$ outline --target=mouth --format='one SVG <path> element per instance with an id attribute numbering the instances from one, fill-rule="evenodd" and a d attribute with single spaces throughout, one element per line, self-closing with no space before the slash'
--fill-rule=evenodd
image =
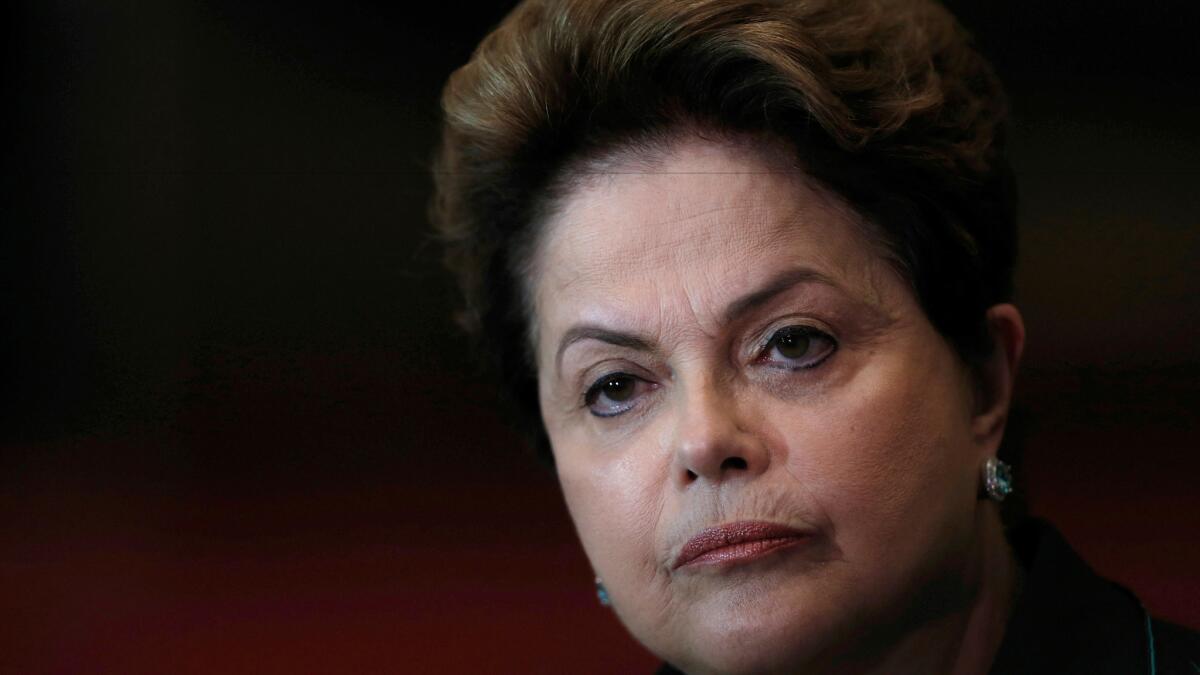
<path id="1" fill-rule="evenodd" d="M 756 521 L 741 521 L 705 529 L 688 541 L 681 550 L 672 567 L 729 566 L 745 563 L 806 542 L 813 538 L 813 533 L 778 524 Z"/>

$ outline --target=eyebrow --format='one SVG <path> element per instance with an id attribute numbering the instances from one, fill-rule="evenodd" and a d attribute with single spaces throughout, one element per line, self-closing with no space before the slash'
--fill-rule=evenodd
<path id="1" fill-rule="evenodd" d="M 781 272 L 772 277 L 758 289 L 740 297 L 729 304 L 723 314 L 724 324 L 732 323 L 747 313 L 764 305 L 775 297 L 797 285 L 804 283 L 820 283 L 836 288 L 841 287 L 827 276 L 809 268 L 793 268 Z"/>
<path id="2" fill-rule="evenodd" d="M 722 316 L 726 325 L 735 321 L 749 312 L 760 307 L 782 293 L 802 283 L 820 283 L 841 288 L 828 277 L 810 268 L 794 268 L 782 272 L 772 277 L 758 289 L 744 295 L 728 304 Z M 594 340 L 638 351 L 651 351 L 653 347 L 651 341 L 635 334 L 607 328 L 594 324 L 579 324 L 568 329 L 560 340 L 555 359 L 556 372 L 560 370 L 562 357 L 567 348 L 580 341 Z"/>
<path id="3" fill-rule="evenodd" d="M 556 371 L 561 369 L 561 361 L 563 353 L 574 343 L 586 340 L 594 340 L 639 351 L 650 351 L 652 347 L 650 341 L 633 334 L 609 329 L 593 324 L 583 324 L 574 326 L 568 330 L 560 341 L 556 356 Z"/>

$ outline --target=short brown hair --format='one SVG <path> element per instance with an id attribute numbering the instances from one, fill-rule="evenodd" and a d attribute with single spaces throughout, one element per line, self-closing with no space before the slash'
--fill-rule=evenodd
<path id="1" fill-rule="evenodd" d="M 991 348 L 985 317 L 987 307 L 1010 298 L 1016 249 L 1015 192 L 1001 142 L 1006 106 L 1001 86 L 964 31 L 944 8 L 928 0 L 525 0 L 481 43 L 469 63 L 453 73 L 443 92 L 444 134 L 435 162 L 435 196 L 430 209 L 466 302 L 460 319 L 496 368 L 538 447 L 546 449 L 537 398 L 536 371 L 525 350 L 530 320 L 523 308 L 520 276 L 551 192 L 570 163 L 641 143 L 696 122 L 717 131 L 763 134 L 787 144 L 807 173 L 843 197 L 877 228 L 891 260 L 911 286 L 932 324 L 969 364 Z"/>

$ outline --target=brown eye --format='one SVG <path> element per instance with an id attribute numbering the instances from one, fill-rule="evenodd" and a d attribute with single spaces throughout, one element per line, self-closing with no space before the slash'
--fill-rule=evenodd
<path id="1" fill-rule="evenodd" d="M 821 331 L 809 326 L 789 326 L 776 331 L 767 342 L 761 361 L 794 370 L 817 367 L 837 349 L 837 343 L 832 337 Z"/>
<path id="2" fill-rule="evenodd" d="M 602 389 L 605 396 L 612 401 L 621 402 L 626 401 L 633 396 L 635 385 L 632 377 L 628 376 L 618 376 L 609 379 L 604 382 Z"/>
<path id="3" fill-rule="evenodd" d="M 625 373 L 612 373 L 602 377 L 592 384 L 584 396 L 585 404 L 592 413 L 599 417 L 610 417 L 621 414 L 635 406 L 638 398 L 650 384 L 638 377 Z"/>
<path id="4" fill-rule="evenodd" d="M 789 359 L 799 359 L 803 357 L 808 353 L 810 346 L 810 341 L 809 336 L 795 332 L 786 334 L 780 336 L 776 342 L 775 346 L 780 355 Z"/>

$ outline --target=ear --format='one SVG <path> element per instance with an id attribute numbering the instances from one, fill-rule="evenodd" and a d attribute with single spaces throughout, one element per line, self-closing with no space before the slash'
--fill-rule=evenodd
<path id="1" fill-rule="evenodd" d="M 1006 303 L 993 306 L 987 311 L 986 318 L 993 341 L 992 352 L 982 364 L 978 376 L 978 396 L 975 414 L 972 423 L 973 437 L 986 456 L 994 456 L 998 450 L 1008 417 L 1014 383 L 1025 340 L 1025 328 L 1020 312 L 1014 305 Z"/>

